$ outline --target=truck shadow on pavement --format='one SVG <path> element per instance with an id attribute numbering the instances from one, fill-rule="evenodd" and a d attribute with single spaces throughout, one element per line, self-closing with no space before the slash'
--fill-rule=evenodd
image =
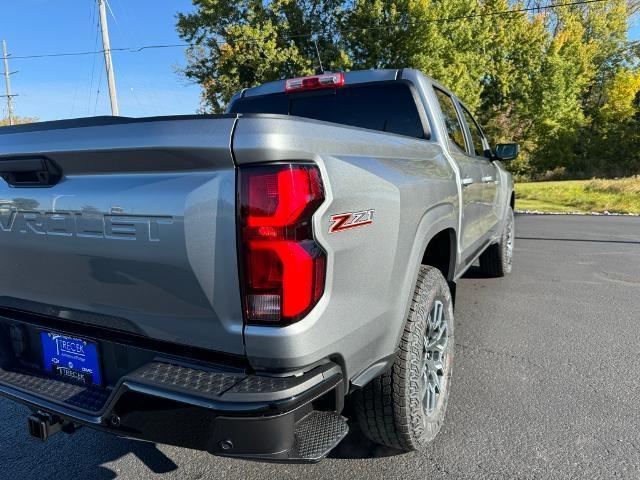
<path id="1" fill-rule="evenodd" d="M 132 454 L 155 475 L 165 474 L 178 470 L 178 466 L 154 444 L 120 438 L 83 428 L 71 437 L 61 433 L 53 437 L 45 443 L 29 437 L 26 430 L 26 417 L 29 411 L 22 406 L 1 400 L 0 405 L 0 412 L 6 420 L 0 427 L 0 478 L 35 478 L 39 479 L 58 478 L 89 478 L 93 480 L 111 480 L 123 474 L 110 466 L 112 462 L 119 466 L 136 463 L 136 459 L 122 459 Z"/>
<path id="2" fill-rule="evenodd" d="M 42 462 L 29 462 L 28 478 L 91 478 L 91 480 L 111 480 L 126 475 L 126 471 L 114 471 L 109 464 L 117 461 L 121 468 L 129 463 L 121 460 L 132 454 L 147 468 L 153 476 L 167 474 L 179 475 L 179 466 L 162 452 L 155 444 L 119 438 L 97 432 L 84 431 L 79 435 L 87 435 L 80 443 L 61 435 L 54 440 L 54 445 L 60 441 L 62 448 L 58 448 L 50 443 L 45 444 L 29 439 L 29 457 L 40 458 Z M 381 458 L 400 455 L 401 451 L 375 444 L 362 435 L 357 424 L 351 424 L 349 435 L 329 454 L 328 458 L 340 460 Z M 73 450 L 75 455 L 70 454 L 60 455 L 61 450 Z M 27 474 L 22 464 L 22 471 Z"/>
<path id="3" fill-rule="evenodd" d="M 178 470 L 178 466 L 172 460 L 159 450 L 156 444 L 124 439 L 114 439 L 112 448 L 107 452 L 114 458 L 96 459 L 96 463 L 101 462 L 96 475 L 91 478 L 94 480 L 104 480 L 116 478 L 118 476 L 107 467 L 102 466 L 104 463 L 116 460 L 130 453 L 134 455 L 152 472 L 157 475 L 168 473 Z"/>
<path id="4" fill-rule="evenodd" d="M 75 448 L 76 456 L 66 455 L 62 456 L 57 452 L 51 450 L 51 445 L 41 444 L 34 440 L 29 455 L 37 458 L 53 460 L 54 456 L 56 461 L 33 462 L 30 466 L 29 478 L 90 478 L 94 480 L 109 480 L 117 478 L 124 472 L 113 471 L 108 464 L 117 461 L 122 465 L 122 458 L 132 454 L 150 470 L 155 475 L 166 474 L 178 470 L 178 466 L 158 448 L 155 444 L 126 439 L 114 438 L 100 434 L 96 434 L 100 437 L 88 448 Z M 56 472 L 52 477 L 52 464 Z M 42 448 L 43 452 L 37 453 Z"/>
<path id="5" fill-rule="evenodd" d="M 328 458 L 337 459 L 362 459 L 381 458 L 395 456 L 405 454 L 402 451 L 377 444 L 371 441 L 362 434 L 358 426 L 357 422 L 349 421 L 350 430 L 347 436 L 328 456 Z"/>
<path id="6" fill-rule="evenodd" d="M 20 405 L 0 399 L 0 414 L 5 420 L 0 426 L 0 479 L 20 479 L 25 478 L 44 479 L 55 478 L 59 479 L 72 478 L 99 480 L 111 480 L 123 474 L 117 468 L 139 462 L 135 459 L 122 459 L 132 454 L 155 475 L 165 474 L 178 470 L 178 466 L 154 444 L 114 437 L 110 435 L 84 428 L 71 436 L 61 433 L 54 436 L 45 443 L 28 436 L 26 420 L 30 410 Z M 118 467 L 111 467 L 111 462 Z"/>
<path id="7" fill-rule="evenodd" d="M 475 265 L 473 265 L 466 271 L 462 277 L 462 278 L 469 279 L 484 279 L 487 277 L 482 272 L 479 266 Z"/>
<path id="8" fill-rule="evenodd" d="M 93 480 L 111 480 L 127 474 L 139 460 L 149 471 L 149 475 L 154 477 L 166 474 L 181 476 L 179 465 L 161 451 L 156 444 L 120 438 L 83 428 L 71 437 L 59 433 L 45 444 L 28 437 L 21 422 L 24 416 L 15 412 L 22 408 L 1 402 L 0 411 L 13 410 L 9 429 L 0 429 L 0 441 L 5 445 L 0 455 L 0 478 L 7 478 L 3 472 L 21 472 L 13 478 L 89 478 Z M 328 456 L 332 459 L 341 460 L 381 458 L 399 455 L 404 452 L 372 443 L 362 434 L 356 422 L 351 421 L 349 434 Z M 14 438 L 14 448 L 8 448 L 8 438 Z"/>

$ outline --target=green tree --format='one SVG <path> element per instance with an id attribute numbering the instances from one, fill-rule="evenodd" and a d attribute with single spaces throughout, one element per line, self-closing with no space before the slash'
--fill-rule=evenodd
<path id="1" fill-rule="evenodd" d="M 479 21 L 460 21 L 456 18 L 482 13 L 484 7 L 475 0 L 402 0 L 395 1 L 381 0 L 356 0 L 343 19 L 344 44 L 355 68 L 416 68 L 432 76 L 457 93 L 471 109 L 479 107 L 488 57 L 486 48 L 490 34 Z"/>
<path id="2" fill-rule="evenodd" d="M 584 176 L 634 170 L 638 149 L 638 94 L 631 79 L 637 75 L 640 48 L 626 39 L 629 20 L 640 7 L 640 0 L 613 0 L 523 12 L 532 2 L 505 0 L 344 0 L 194 0 L 195 12 L 178 15 L 178 33 L 194 46 L 189 49 L 185 75 L 203 86 L 203 110 L 222 112 L 235 92 L 268 81 L 314 73 L 319 66 L 318 52 L 326 69 L 417 68 L 453 90 L 479 118 L 494 141 L 518 141 L 524 147 L 521 159 L 509 167 L 521 175 L 539 176 L 550 170 L 561 169 L 569 175 Z M 544 8 L 554 2 L 550 0 L 535 2 Z"/>
<path id="3" fill-rule="evenodd" d="M 623 176 L 637 174 L 640 170 L 640 73 L 639 69 L 621 68 L 604 88 L 600 107 L 596 115 L 598 127 L 591 142 L 588 157 L 593 168 L 601 175 L 616 176 Z"/>
<path id="4" fill-rule="evenodd" d="M 335 1 L 314 2 L 310 1 L 279 0 L 267 2 L 257 0 L 237 2 L 230 0 L 193 0 L 197 11 L 187 14 L 178 14 L 177 28 L 180 37 L 195 45 L 187 50 L 188 65 L 183 74 L 203 86 L 203 103 L 206 110 L 222 112 L 234 93 L 244 88 L 285 77 L 310 74 L 314 72 L 317 66 L 316 45 L 309 36 L 332 30 L 340 3 Z M 317 44 L 326 67 L 343 68 L 348 66 L 347 60 L 336 47 L 330 37 L 318 35 Z"/>
<path id="5" fill-rule="evenodd" d="M 592 43 L 584 41 L 585 27 L 580 18 L 580 14 L 566 9 L 552 19 L 554 33 L 545 52 L 539 75 L 536 80 L 537 84 L 533 98 L 532 115 L 534 122 L 533 134 L 537 140 L 538 145 L 533 158 L 534 165 L 540 172 L 560 166 L 574 171 L 578 168 L 578 154 L 576 146 L 580 129 L 584 127 L 586 122 L 581 100 L 585 94 L 595 73 L 593 60 L 596 52 L 596 46 Z"/>
<path id="6" fill-rule="evenodd" d="M 524 13 L 518 13 L 503 18 L 499 21 L 490 15 L 483 18 L 484 27 L 492 32 L 486 47 L 489 56 L 481 99 L 481 106 L 478 113 L 488 135 L 495 143 L 513 141 L 520 143 L 523 151 L 517 161 L 510 163 L 510 168 L 519 175 L 526 176 L 531 173 L 530 158 L 537 147 L 536 137 L 531 133 L 535 124 L 534 119 L 536 92 L 549 38 L 544 15 L 538 14 L 531 16 Z M 485 13 L 500 12 L 509 9 L 509 2 L 505 0 L 487 0 L 485 4 Z M 515 9 L 522 9 L 525 4 L 519 3 L 511 6 Z"/>

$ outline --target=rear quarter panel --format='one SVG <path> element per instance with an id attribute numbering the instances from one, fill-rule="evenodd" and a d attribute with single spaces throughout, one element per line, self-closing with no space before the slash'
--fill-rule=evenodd
<path id="1" fill-rule="evenodd" d="M 301 368 L 327 357 L 332 357 L 342 362 L 349 379 L 380 359 L 393 354 L 398 344 L 422 254 L 430 238 L 445 228 L 457 228 L 457 190 L 454 173 L 438 145 L 430 141 L 290 117 L 271 115 L 252 115 L 239 118 L 232 145 L 235 159 L 240 166 L 258 162 L 291 161 L 312 161 L 320 167 L 324 183 L 326 200 L 314 217 L 315 238 L 327 252 L 328 259 L 325 292 L 320 302 L 306 318 L 296 324 L 282 328 L 245 326 L 246 353 L 256 369 Z M 330 234 L 331 215 L 374 209 L 374 222 L 370 225 Z"/>

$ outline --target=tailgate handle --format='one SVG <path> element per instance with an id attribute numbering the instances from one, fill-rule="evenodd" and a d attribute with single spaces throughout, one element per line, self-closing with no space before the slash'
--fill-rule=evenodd
<path id="1" fill-rule="evenodd" d="M 54 162 L 45 157 L 25 157 L 0 160 L 0 175 L 10 186 L 17 187 L 49 187 L 55 185 L 62 177 L 62 171 Z"/>

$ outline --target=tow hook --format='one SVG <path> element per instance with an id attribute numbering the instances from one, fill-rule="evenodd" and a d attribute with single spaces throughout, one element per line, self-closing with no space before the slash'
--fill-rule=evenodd
<path id="1" fill-rule="evenodd" d="M 66 421 L 59 417 L 58 416 L 39 411 L 28 417 L 28 428 L 31 436 L 44 442 L 53 435 L 61 431 L 71 434 L 80 428 L 80 426 L 72 422 Z"/>

